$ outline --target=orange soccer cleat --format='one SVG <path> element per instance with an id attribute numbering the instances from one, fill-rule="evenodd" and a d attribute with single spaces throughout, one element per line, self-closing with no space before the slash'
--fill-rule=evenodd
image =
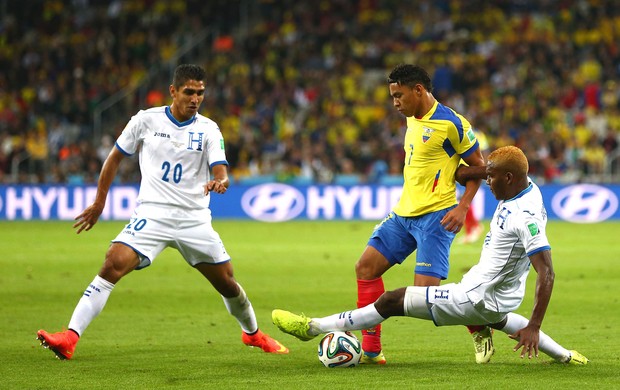
<path id="1" fill-rule="evenodd" d="M 69 330 L 50 334 L 44 330 L 39 330 L 37 333 L 37 339 L 40 340 L 41 344 L 44 348 L 48 348 L 53 351 L 58 359 L 63 360 L 68 360 L 72 358 L 76 345 L 79 339 L 79 337 L 76 332 Z"/>
<path id="2" fill-rule="evenodd" d="M 248 346 L 261 348 L 265 352 L 269 353 L 282 354 L 288 354 L 289 350 L 279 342 L 266 334 L 259 330 L 255 333 L 249 336 L 246 332 L 242 332 L 242 342 Z"/>

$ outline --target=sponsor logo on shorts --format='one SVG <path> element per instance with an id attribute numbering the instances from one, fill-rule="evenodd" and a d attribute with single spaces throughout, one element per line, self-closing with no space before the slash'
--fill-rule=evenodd
<path id="1" fill-rule="evenodd" d="M 435 299 L 440 299 L 447 300 L 449 297 L 449 290 L 445 289 L 435 289 L 435 293 L 434 295 Z"/>

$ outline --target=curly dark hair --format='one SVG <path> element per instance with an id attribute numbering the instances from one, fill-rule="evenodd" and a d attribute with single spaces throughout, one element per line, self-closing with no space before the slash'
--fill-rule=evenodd
<path id="1" fill-rule="evenodd" d="M 396 83 L 400 85 L 406 85 L 412 88 L 416 84 L 421 84 L 428 92 L 432 92 L 432 86 L 431 79 L 427 71 L 420 66 L 408 64 L 400 64 L 395 67 L 388 76 L 388 84 Z"/>

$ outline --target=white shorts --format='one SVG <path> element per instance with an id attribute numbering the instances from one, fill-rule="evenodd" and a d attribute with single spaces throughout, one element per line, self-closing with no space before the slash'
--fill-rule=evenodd
<path id="1" fill-rule="evenodd" d="M 155 258 L 168 246 L 177 249 L 188 263 L 193 266 L 202 263 L 208 263 L 215 264 L 230 261 L 230 257 L 227 253 L 218 233 L 212 228 L 210 209 L 192 210 L 175 207 L 147 204 L 141 204 L 135 209 L 130 221 L 112 242 L 125 244 L 133 249 L 139 255 L 140 263 L 136 269 L 140 269 L 150 265 Z"/>
<path id="2" fill-rule="evenodd" d="M 483 325 L 499 323 L 504 319 L 507 313 L 503 313 L 486 310 L 484 307 L 477 307 L 473 305 L 459 284 L 451 283 L 445 285 L 426 287 L 426 300 L 425 304 L 429 307 L 431 317 L 436 326 L 457 325 Z M 416 300 L 414 294 L 410 293 L 410 289 L 420 288 L 418 287 L 408 287 L 405 296 L 405 305 L 404 303 L 405 314 L 410 313 L 414 313 L 419 309 L 420 301 Z M 417 302 L 417 306 L 413 305 Z"/>

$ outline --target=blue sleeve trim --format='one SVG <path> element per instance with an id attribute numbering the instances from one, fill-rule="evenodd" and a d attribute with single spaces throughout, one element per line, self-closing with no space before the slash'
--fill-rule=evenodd
<path id="1" fill-rule="evenodd" d="M 115 146 L 120 152 L 126 156 L 132 156 L 132 153 L 129 153 L 122 149 L 117 142 L 115 142 Z"/>
<path id="2" fill-rule="evenodd" d="M 479 143 L 477 139 L 476 142 L 472 147 L 462 154 L 460 156 L 463 158 L 467 157 L 477 150 L 478 148 L 479 150 Z"/>
<path id="3" fill-rule="evenodd" d="M 210 163 L 210 168 L 211 168 L 217 165 L 224 165 L 229 166 L 229 163 L 225 160 L 221 160 L 223 161 L 217 161 L 211 164 Z"/>
<path id="4" fill-rule="evenodd" d="M 539 248 L 527 253 L 528 257 L 529 257 L 537 253 L 548 250 L 551 250 L 551 247 L 549 246 L 546 246 Z"/>

